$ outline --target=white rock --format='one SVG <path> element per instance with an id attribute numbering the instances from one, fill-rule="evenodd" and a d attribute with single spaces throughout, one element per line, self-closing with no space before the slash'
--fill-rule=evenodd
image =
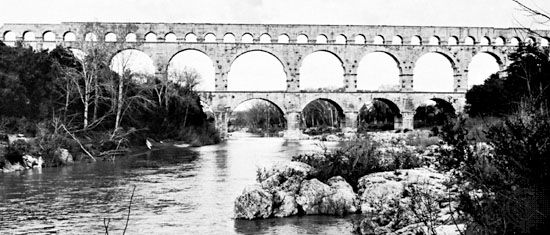
<path id="1" fill-rule="evenodd" d="M 332 189 L 327 185 L 323 183 L 316 179 L 312 179 L 310 180 L 306 180 L 302 182 L 296 201 L 301 207 L 303 211 L 307 214 L 321 214 L 321 204 L 324 198 L 330 196 L 332 193 Z"/>
<path id="2" fill-rule="evenodd" d="M 271 216 L 272 212 L 273 197 L 271 193 L 257 185 L 252 185 L 245 188 L 242 194 L 236 198 L 234 206 L 235 218 L 240 219 L 249 219 L 267 218 Z"/>
<path id="3" fill-rule="evenodd" d="M 69 151 L 67 149 L 59 148 L 55 150 L 54 154 L 54 158 L 55 160 L 63 165 L 72 164 L 73 162 L 73 158 Z"/>

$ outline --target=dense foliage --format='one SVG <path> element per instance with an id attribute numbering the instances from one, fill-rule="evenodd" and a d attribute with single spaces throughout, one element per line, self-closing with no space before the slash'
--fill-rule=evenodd
<path id="1" fill-rule="evenodd" d="M 256 103 L 246 110 L 240 111 L 235 111 L 229 123 L 231 129 L 240 129 L 247 128 L 249 132 L 254 133 L 269 133 L 273 134 L 286 129 L 286 120 L 281 110 L 274 105 L 267 102 L 262 102 Z"/>
<path id="2" fill-rule="evenodd" d="M 376 100 L 369 106 L 363 106 L 360 111 L 358 117 L 358 132 L 370 131 L 377 130 L 392 130 L 394 127 L 395 116 L 400 114 L 397 112 L 384 102 Z"/>

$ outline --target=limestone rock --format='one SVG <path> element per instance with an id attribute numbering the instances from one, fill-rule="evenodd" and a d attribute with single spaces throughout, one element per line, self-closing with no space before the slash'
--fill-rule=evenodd
<path id="1" fill-rule="evenodd" d="M 66 165 L 74 163 L 73 162 L 73 158 L 72 156 L 67 149 L 59 148 L 55 150 L 54 155 L 54 160 L 62 165 Z"/>
<path id="2" fill-rule="evenodd" d="M 42 168 L 44 164 L 42 157 L 40 157 L 36 158 L 30 155 L 23 155 L 22 158 L 24 164 L 23 165 L 27 168 L 32 168 L 36 167 L 38 168 Z"/>
<path id="3" fill-rule="evenodd" d="M 357 197 L 352 188 L 350 184 L 345 181 L 345 179 L 340 176 L 331 177 L 327 182 L 330 187 L 332 191 L 330 196 L 323 198 L 321 205 L 321 214 L 338 215 L 343 215 L 352 213 L 356 213 L 358 210 L 358 201 Z"/>
<path id="4" fill-rule="evenodd" d="M 307 214 L 322 214 L 321 205 L 323 202 L 324 198 L 330 196 L 332 193 L 332 189 L 327 185 L 323 183 L 316 179 L 312 179 L 310 180 L 306 180 L 302 182 L 298 195 L 296 199 L 297 203 L 301 206 L 302 210 Z"/>
<path id="5" fill-rule="evenodd" d="M 285 184 L 289 187 L 291 187 L 293 183 L 298 183 L 298 186 L 294 186 L 295 189 L 292 191 L 297 191 L 300 182 L 309 175 L 313 168 L 305 163 L 297 162 L 288 162 L 284 163 L 278 163 L 267 169 L 265 168 L 258 170 L 257 177 L 258 182 L 262 185 L 263 188 L 271 190 L 276 190 L 276 188 L 280 186 L 289 180 L 292 181 Z"/>
<path id="6" fill-rule="evenodd" d="M 285 217 L 294 215 L 298 214 L 298 205 L 296 201 L 295 194 L 290 192 L 283 191 L 279 191 L 274 194 L 274 200 L 275 204 L 273 212 L 274 217 Z"/>
<path id="7" fill-rule="evenodd" d="M 272 212 L 273 201 L 273 197 L 271 193 L 257 185 L 253 185 L 245 188 L 242 193 L 235 201 L 234 210 L 236 219 L 252 219 L 267 218 L 271 216 Z"/>

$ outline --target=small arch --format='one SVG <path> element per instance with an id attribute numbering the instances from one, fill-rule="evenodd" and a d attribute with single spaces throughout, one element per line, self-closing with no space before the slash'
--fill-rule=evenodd
<path id="1" fill-rule="evenodd" d="M 55 33 L 54 33 L 51 31 L 46 31 L 43 35 L 43 41 L 48 42 L 52 42 L 56 41 L 56 37 Z"/>
<path id="2" fill-rule="evenodd" d="M 34 32 L 30 31 L 27 31 L 23 33 L 23 41 L 34 41 L 36 40 Z"/>
<path id="3" fill-rule="evenodd" d="M 170 32 L 166 34 L 165 34 L 164 38 L 166 39 L 163 41 L 168 42 L 177 42 L 177 36 L 174 34 L 176 33 Z"/>
<path id="4" fill-rule="evenodd" d="M 510 39 L 509 45 L 512 46 L 518 46 L 521 42 L 522 41 L 518 38 L 520 37 L 514 37 Z"/>
<path id="5" fill-rule="evenodd" d="M 92 32 L 88 32 L 90 33 L 86 33 L 84 39 L 86 40 L 84 41 L 91 42 L 96 42 L 98 39 L 96 34 Z"/>
<path id="6" fill-rule="evenodd" d="M 299 34 L 301 35 L 298 35 L 296 39 L 296 43 L 298 43 L 303 44 L 308 43 L 308 39 L 307 35 L 303 34 Z"/>
<path id="7" fill-rule="evenodd" d="M 464 41 L 464 45 L 475 45 L 476 42 L 474 37 L 470 36 L 467 36 Z"/>
<path id="8" fill-rule="evenodd" d="M 341 34 L 339 36 L 338 34 L 335 38 L 335 43 L 338 44 L 347 44 L 347 37 L 346 39 L 345 35 Z"/>
<path id="9" fill-rule="evenodd" d="M 489 37 L 487 36 L 483 36 L 485 37 L 482 37 L 480 41 L 480 45 L 485 45 L 483 46 L 491 45 L 491 41 Z"/>
<path id="10" fill-rule="evenodd" d="M 380 45 L 381 45 L 385 43 L 385 40 L 383 36 L 382 35 L 379 35 L 375 36 L 373 40 L 373 44 Z"/>
<path id="11" fill-rule="evenodd" d="M 439 37 L 434 35 L 435 36 L 432 36 L 429 40 L 429 45 L 440 45 L 440 39 Z"/>
<path id="12" fill-rule="evenodd" d="M 276 42 L 281 43 L 289 43 L 290 39 L 288 35 L 286 34 L 282 34 L 278 36 L 278 41 Z"/>
<path id="13" fill-rule="evenodd" d="M 116 42 L 117 40 L 117 35 L 111 32 L 107 33 L 104 37 L 104 41 L 107 42 Z"/>
<path id="14" fill-rule="evenodd" d="M 317 36 L 316 41 L 317 44 L 326 44 L 328 41 L 327 37 L 323 34 L 321 34 Z"/>
<path id="15" fill-rule="evenodd" d="M 11 42 L 17 41 L 16 40 L 16 34 L 14 32 L 10 31 L 6 31 L 3 36 L 4 41 Z"/>
<path id="16" fill-rule="evenodd" d="M 550 42 L 549 38 L 544 37 L 540 39 L 541 43 L 539 44 L 543 47 L 548 47 L 549 45 L 549 40 Z"/>
<path id="17" fill-rule="evenodd" d="M 366 42 L 366 37 L 364 35 L 360 34 L 359 34 L 355 36 L 354 40 L 354 44 L 365 44 Z"/>
<path id="18" fill-rule="evenodd" d="M 411 37 L 411 41 L 410 45 L 422 45 L 422 40 L 420 36 L 416 35 Z"/>
<path id="19" fill-rule="evenodd" d="M 192 32 L 185 35 L 185 42 L 197 42 L 197 36 L 193 33 Z"/>
<path id="20" fill-rule="evenodd" d="M 458 37 L 454 36 L 450 36 L 448 40 L 447 45 L 454 46 L 458 45 L 459 41 L 458 42 Z"/>
<path id="21" fill-rule="evenodd" d="M 66 32 L 65 32 L 63 36 L 63 40 L 67 42 L 71 42 L 76 41 L 76 37 L 75 33 L 71 32 L 72 31 L 68 31 Z"/>
<path id="22" fill-rule="evenodd" d="M 214 35 L 216 34 L 211 33 L 207 33 L 204 37 L 204 42 L 213 43 L 215 43 L 217 40 L 216 36 Z"/>
<path id="23" fill-rule="evenodd" d="M 259 37 L 259 42 L 262 43 L 271 43 L 271 36 L 269 34 L 265 33 L 263 34 Z"/>
<path id="24" fill-rule="evenodd" d="M 253 43 L 253 37 L 250 33 L 246 33 L 242 35 L 241 40 L 242 43 Z"/>
<path id="25" fill-rule="evenodd" d="M 230 33 L 226 33 L 223 38 L 223 42 L 226 43 L 234 43 L 236 42 L 234 34 Z"/>
<path id="26" fill-rule="evenodd" d="M 137 42 L 137 35 L 134 33 L 128 33 L 125 37 L 125 41 L 128 42 Z"/>
<path id="27" fill-rule="evenodd" d="M 403 40 L 401 36 L 399 35 L 395 35 L 392 39 L 392 45 L 401 45 L 403 44 Z"/>
<path id="28" fill-rule="evenodd" d="M 146 34 L 144 38 L 145 38 L 145 42 L 156 42 L 157 40 L 157 36 L 154 32 L 150 32 Z"/>
<path id="29" fill-rule="evenodd" d="M 504 46 L 506 43 L 506 41 L 504 37 L 500 36 L 496 38 L 494 42 L 494 45 L 499 46 Z"/>

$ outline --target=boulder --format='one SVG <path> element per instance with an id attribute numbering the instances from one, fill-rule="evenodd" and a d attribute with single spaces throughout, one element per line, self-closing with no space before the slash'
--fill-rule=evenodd
<path id="1" fill-rule="evenodd" d="M 8 141 L 8 145 L 12 145 L 17 141 L 19 140 L 30 144 L 34 142 L 35 140 L 35 138 L 26 137 L 22 134 L 8 134 L 7 137 Z"/>
<path id="2" fill-rule="evenodd" d="M 55 150 L 54 155 L 54 161 L 61 164 L 62 165 L 66 165 L 74 163 L 72 155 L 70 153 L 67 149 L 59 148 Z"/>
<path id="3" fill-rule="evenodd" d="M 0 170 L 5 173 L 13 172 L 16 171 L 20 171 L 25 170 L 25 166 L 24 168 L 20 163 L 16 163 L 12 164 L 8 161 L 6 161 L 4 167 L 1 169 Z"/>
<path id="4" fill-rule="evenodd" d="M 274 203 L 273 216 L 278 217 L 285 217 L 294 215 L 298 214 L 298 205 L 296 201 L 295 194 L 291 192 L 283 191 L 279 191 L 274 194 Z"/>
<path id="5" fill-rule="evenodd" d="M 291 191 L 297 191 L 300 182 L 308 176 L 313 169 L 312 167 L 304 163 L 298 162 L 286 162 L 284 163 L 278 163 L 269 168 L 258 169 L 257 176 L 257 181 L 261 184 L 264 189 L 275 191 L 279 187 L 286 183 L 286 187 L 292 187 L 294 183 L 294 189 Z"/>
<path id="6" fill-rule="evenodd" d="M 234 207 L 235 217 L 237 219 L 252 219 L 267 218 L 271 216 L 272 212 L 273 201 L 273 197 L 271 193 L 257 185 L 248 186 L 244 189 L 242 194 L 236 198 Z"/>
<path id="7" fill-rule="evenodd" d="M 22 158 L 24 164 L 23 165 L 27 168 L 32 168 L 36 167 L 38 168 L 42 168 L 44 164 L 42 157 L 40 157 L 36 158 L 30 155 L 23 155 Z"/>
<path id="8" fill-rule="evenodd" d="M 358 210 L 358 201 L 357 197 L 352 188 L 350 184 L 345 181 L 345 179 L 340 176 L 331 177 L 327 182 L 330 187 L 332 191 L 330 196 L 323 198 L 321 205 L 320 211 L 322 214 L 337 215 L 343 215 L 352 213 L 356 213 Z"/>
<path id="9" fill-rule="evenodd" d="M 310 180 L 306 180 L 302 182 L 298 195 L 296 199 L 297 202 L 301 207 L 305 214 L 322 214 L 321 205 L 326 196 L 327 197 L 331 195 L 332 191 L 331 187 L 323 183 L 316 179 L 312 179 Z"/>

